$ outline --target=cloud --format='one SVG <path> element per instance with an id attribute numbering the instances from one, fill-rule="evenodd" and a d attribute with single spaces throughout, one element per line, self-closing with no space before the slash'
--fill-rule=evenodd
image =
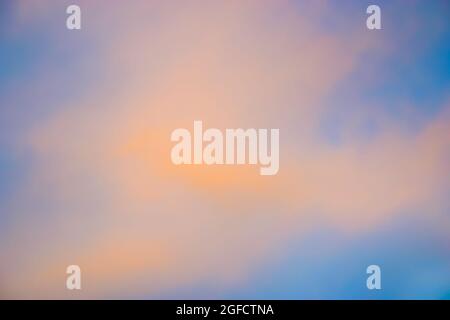
<path id="1" fill-rule="evenodd" d="M 129 5 L 114 3 L 109 11 L 86 3 L 84 11 L 96 20 L 88 20 L 96 29 L 89 29 L 100 42 L 87 63 L 99 62 L 103 80 L 94 92 L 65 102 L 16 140 L 33 155 L 31 170 L 19 193 L 11 201 L 10 207 L 16 217 L 2 245 L 1 261 L 9 261 L 2 273 L 9 297 L 71 297 L 64 287 L 66 265 L 80 264 L 86 289 L 79 297 L 99 297 L 143 293 L 153 296 L 171 289 L 213 279 L 224 287 L 244 281 L 247 273 L 281 246 L 285 238 L 294 233 L 304 233 L 315 220 L 321 218 L 348 232 L 366 230 L 398 213 L 414 209 L 433 211 L 445 200 L 442 192 L 449 182 L 449 140 L 448 115 L 440 115 L 418 134 L 411 136 L 388 126 L 375 139 L 364 144 L 349 140 L 339 147 L 325 144 L 314 137 L 322 115 L 327 111 L 323 99 L 360 65 L 362 55 L 382 43 L 372 43 L 359 31 L 352 32 L 352 43 L 345 45 L 350 35 L 321 29 L 315 22 L 316 15 L 323 15 L 326 4 L 312 4 L 308 15 L 294 9 L 289 2 L 208 2 L 186 5 L 134 3 Z M 261 177 L 255 167 L 174 167 L 170 161 L 170 132 L 177 127 L 188 127 L 197 119 L 204 121 L 205 126 L 224 128 L 248 127 L 281 128 L 281 168 L 277 177 Z M 65 79 L 58 71 L 51 69 L 35 82 Z M 80 76 L 75 72 L 66 77 Z M 148 14 L 157 19 L 145 19 Z"/>

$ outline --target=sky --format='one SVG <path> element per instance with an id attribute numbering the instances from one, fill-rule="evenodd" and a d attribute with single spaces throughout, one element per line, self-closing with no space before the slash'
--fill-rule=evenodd
<path id="1" fill-rule="evenodd" d="M 20 299 L 450 299 L 450 3 L 444 0 L 342 1 L 174 1 L 0 0 L 0 298 Z M 176 128 L 192 128 L 193 120 L 201 120 L 206 128 L 278 128 L 280 132 L 280 170 L 276 176 L 261 176 L 256 166 L 174 166 L 170 160 L 170 133 Z M 82 269 L 82 290 L 66 290 L 66 267 L 77 264 Z M 81 6 L 82 30 L 66 29 L 66 8 L 73 3 Z M 382 30 L 368 30 L 366 8 L 373 3 L 381 7 Z M 380 265 L 382 290 L 368 290 L 366 283 L 368 265 Z"/>

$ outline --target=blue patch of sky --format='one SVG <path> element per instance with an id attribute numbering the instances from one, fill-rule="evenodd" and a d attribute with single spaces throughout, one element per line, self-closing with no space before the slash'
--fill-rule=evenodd
<path id="1" fill-rule="evenodd" d="M 450 275 L 448 271 L 450 261 L 443 248 L 436 244 L 436 240 L 429 236 L 429 232 L 433 232 L 421 218 L 407 220 L 400 216 L 394 223 L 377 228 L 370 233 L 350 236 L 331 228 L 322 226 L 305 237 L 299 238 L 284 246 L 283 253 L 268 259 L 251 273 L 248 278 L 231 288 L 216 290 L 212 279 L 211 283 L 185 288 L 164 296 L 173 298 L 262 299 L 422 299 L 447 298 L 450 291 Z M 382 275 L 381 280 L 382 290 L 368 290 L 366 286 L 367 276 L 366 267 L 373 264 L 380 265 Z"/>
<path id="2" fill-rule="evenodd" d="M 327 112 L 323 115 L 320 134 L 325 141 L 332 144 L 340 144 L 342 140 L 342 131 L 347 125 L 346 119 L 352 116 L 354 112 L 367 113 L 367 118 L 362 121 L 357 134 L 370 140 L 377 132 L 377 125 L 371 115 L 381 113 L 400 125 L 414 131 L 418 130 L 429 121 L 438 116 L 450 98 L 450 20 L 447 13 L 442 9 L 447 5 L 438 1 L 432 3 L 419 1 L 415 7 L 409 8 L 403 3 L 396 2 L 388 4 L 381 3 L 382 11 L 383 30 L 375 31 L 368 31 L 368 37 L 380 37 L 389 48 L 364 53 L 356 70 L 337 86 L 327 99 Z M 405 19 L 411 19 L 412 23 L 403 23 Z"/>

